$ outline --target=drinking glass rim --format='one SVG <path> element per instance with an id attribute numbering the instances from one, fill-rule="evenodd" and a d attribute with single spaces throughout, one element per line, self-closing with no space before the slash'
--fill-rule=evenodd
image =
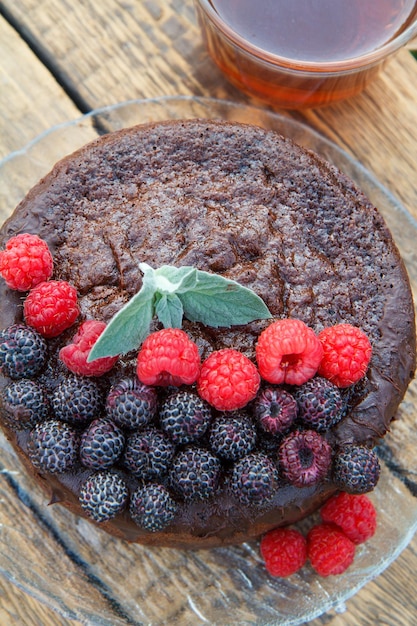
<path id="1" fill-rule="evenodd" d="M 350 71 L 373 65 L 381 61 L 405 45 L 417 35 L 417 13 L 410 25 L 406 29 L 377 49 L 362 55 L 338 61 L 322 62 L 302 61 L 275 54 L 253 44 L 241 36 L 221 18 L 209 0 L 194 0 L 202 8 L 210 19 L 226 37 L 248 55 L 252 55 L 263 61 L 277 66 L 295 70 L 310 71 L 314 73 L 324 73 L 346 71 Z"/>

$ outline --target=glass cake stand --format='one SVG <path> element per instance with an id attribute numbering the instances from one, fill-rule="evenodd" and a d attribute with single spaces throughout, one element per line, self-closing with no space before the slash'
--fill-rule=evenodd
<path id="1" fill-rule="evenodd" d="M 383 469 L 379 485 L 371 496 L 377 508 L 379 523 L 376 536 L 358 548 L 354 565 L 341 577 L 319 578 L 308 566 L 288 579 L 271 578 L 264 570 L 257 541 L 235 547 L 198 551 L 182 551 L 164 548 L 147 548 L 118 540 L 59 506 L 48 506 L 44 495 L 27 473 L 2 434 L 0 440 L 0 574 L 65 617 L 93 626 L 153 625 L 196 626 L 209 623 L 220 626 L 230 624 L 265 626 L 294 626 L 310 620 L 341 604 L 387 567 L 408 544 L 417 528 L 417 429 L 411 427 L 417 423 L 416 400 L 417 386 L 415 381 L 410 386 L 390 433 L 379 448 Z M 287 118 L 245 105 L 197 97 L 169 97 L 155 100 L 131 101 L 95 111 L 72 122 L 52 128 L 23 149 L 0 162 L 0 217 L 4 220 L 34 183 L 51 169 L 57 160 L 101 134 L 142 122 L 196 117 L 232 120 L 276 130 L 322 155 L 355 180 L 386 218 L 406 264 L 416 301 L 417 285 L 416 222 L 367 171 L 336 146 L 307 127 Z"/>

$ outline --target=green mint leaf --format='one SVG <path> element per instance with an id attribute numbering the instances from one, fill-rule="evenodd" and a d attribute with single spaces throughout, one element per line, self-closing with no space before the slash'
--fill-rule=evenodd
<path id="1" fill-rule="evenodd" d="M 214 327 L 229 327 L 233 325 L 242 325 L 258 319 L 267 319 L 273 317 L 261 298 L 251 290 L 230 279 L 214 274 L 197 270 L 197 283 L 194 288 L 178 296 L 183 304 L 185 317 L 191 321 L 199 321 L 206 325 Z"/>
<path id="2" fill-rule="evenodd" d="M 160 296 L 157 296 L 156 301 L 155 311 L 158 318 L 165 328 L 181 328 L 183 316 L 183 306 L 179 297 L 174 294 L 164 294 Z"/>
<path id="3" fill-rule="evenodd" d="M 139 267 L 143 272 L 145 277 L 154 282 L 156 292 L 163 294 L 177 293 L 182 293 L 194 288 L 197 282 L 197 271 L 194 267 L 188 266 L 184 266 L 177 268 L 173 266 L 162 266 L 155 270 L 146 263 L 140 263 Z"/>
<path id="4" fill-rule="evenodd" d="M 138 348 L 149 333 L 150 324 L 155 314 L 164 327 L 181 328 L 183 315 L 191 321 L 197 321 L 212 327 L 229 327 L 233 325 L 243 325 L 258 319 L 267 319 L 272 317 L 263 300 L 251 290 L 234 281 L 219 275 L 201 271 L 189 266 L 178 267 L 164 266 L 156 270 L 145 263 L 140 263 L 139 267 L 143 274 L 142 288 L 112 319 L 93 347 L 88 358 L 89 362 L 98 358 L 126 353 Z"/>
<path id="5" fill-rule="evenodd" d="M 189 266 L 185 266 L 177 268 L 173 266 L 163 266 L 154 271 L 154 279 L 157 291 L 160 293 L 172 293 L 179 294 L 184 293 L 195 288 L 197 281 L 197 272 L 196 268 Z"/>
<path id="6" fill-rule="evenodd" d="M 107 356 L 115 356 L 119 354 L 125 354 L 130 351 L 138 348 L 148 334 L 151 321 L 154 315 L 154 306 L 155 288 L 152 279 L 148 279 L 144 276 L 142 287 L 138 293 L 113 317 L 94 345 L 88 357 L 88 362 Z"/>

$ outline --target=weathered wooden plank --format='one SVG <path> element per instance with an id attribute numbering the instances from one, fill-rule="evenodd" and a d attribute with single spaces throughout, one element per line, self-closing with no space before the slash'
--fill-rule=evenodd
<path id="1" fill-rule="evenodd" d="M 68 619 L 61 616 L 56 612 L 38 600 L 32 597 L 2 577 L 0 577 L 0 623 L 5 626 L 81 626 L 81 622 Z"/>
<path id="2" fill-rule="evenodd" d="M 108 0 L 98 3 L 91 0 L 71 5 L 65 2 L 50 0 L 35 2 L 31 0 L 7 1 L 3 4 L 27 39 L 40 48 L 45 59 L 68 87 L 77 91 L 93 108 L 132 98 L 151 97 L 181 93 L 198 93 L 202 88 L 199 78 L 191 68 L 203 57 L 192 1 L 182 3 L 160 0 L 122 3 Z"/>
<path id="3" fill-rule="evenodd" d="M 81 115 L 79 110 L 61 88 L 45 67 L 9 24 L 4 19 L 0 18 L 0 112 L 0 159 L 6 156 L 12 151 L 22 148 L 37 135 L 54 125 Z"/>
<path id="4" fill-rule="evenodd" d="M 417 62 L 408 51 L 402 50 L 382 71 L 376 81 L 367 88 L 366 92 L 354 99 L 329 107 L 304 113 L 305 120 L 357 158 L 363 166 L 375 175 L 379 182 L 392 192 L 415 215 L 417 192 L 415 182 L 417 148 L 414 130 L 417 124 Z"/>
<path id="5" fill-rule="evenodd" d="M 36 624 L 26 617 L 30 614 L 31 597 L 29 604 L 17 602 L 9 583 L 14 581 L 39 603 L 38 623 L 42 623 L 43 616 L 48 614 L 41 603 L 45 603 L 60 614 L 64 614 L 73 619 L 88 614 L 90 604 L 96 604 L 104 614 L 114 615 L 115 624 L 121 624 L 117 610 L 113 612 L 111 595 L 100 581 L 95 578 L 89 568 L 62 538 L 54 523 L 50 521 L 45 499 L 39 492 L 33 481 L 26 473 L 17 457 L 10 449 L 1 434 L 0 439 L 0 572 L 6 576 L 2 580 L 3 599 L 0 611 L 0 624 Z M 54 595 L 50 594 L 50 583 L 53 580 Z M 66 594 L 67 584 L 71 586 L 72 594 Z"/>

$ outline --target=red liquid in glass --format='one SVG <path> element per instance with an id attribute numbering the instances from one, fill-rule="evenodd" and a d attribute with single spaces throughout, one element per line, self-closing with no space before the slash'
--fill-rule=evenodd
<path id="1" fill-rule="evenodd" d="M 243 44 L 237 45 L 233 42 L 233 34 L 228 37 L 206 23 L 206 40 L 209 51 L 215 61 L 235 85 L 251 94 L 273 103 L 291 107 L 310 106 L 329 103 L 358 93 L 379 70 L 377 66 L 343 74 L 323 74 L 323 66 L 329 63 L 342 62 L 355 68 L 357 58 L 378 49 L 405 29 L 413 19 L 417 10 L 415 0 L 210 0 L 212 6 L 228 29 L 257 50 L 256 56 L 248 55 Z M 266 61 L 269 53 L 283 58 L 281 69 L 274 67 Z M 311 75 L 311 64 L 320 64 L 319 71 Z"/>

